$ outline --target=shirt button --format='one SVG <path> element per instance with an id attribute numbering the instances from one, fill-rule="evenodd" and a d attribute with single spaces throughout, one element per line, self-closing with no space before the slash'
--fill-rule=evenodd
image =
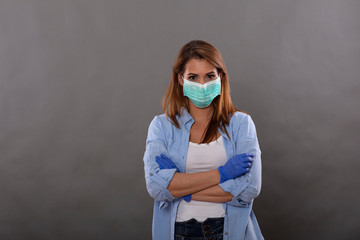
<path id="1" fill-rule="evenodd" d="M 228 232 L 225 232 L 225 235 L 228 235 Z"/>
<path id="2" fill-rule="evenodd" d="M 248 179 L 246 179 L 246 182 L 248 182 Z"/>
<path id="3" fill-rule="evenodd" d="M 151 173 L 148 175 L 153 176 L 153 174 Z"/>

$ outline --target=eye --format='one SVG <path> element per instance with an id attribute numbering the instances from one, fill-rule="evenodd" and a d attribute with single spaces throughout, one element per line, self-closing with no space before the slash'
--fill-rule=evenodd
<path id="1" fill-rule="evenodd" d="M 214 78 L 217 77 L 213 74 L 209 74 L 208 76 L 207 74 L 207 78 L 210 80 L 216 79 Z"/>
<path id="2" fill-rule="evenodd" d="M 189 78 L 187 79 L 192 80 L 196 80 L 197 78 L 197 76 L 192 75 L 194 76 L 189 76 Z"/>

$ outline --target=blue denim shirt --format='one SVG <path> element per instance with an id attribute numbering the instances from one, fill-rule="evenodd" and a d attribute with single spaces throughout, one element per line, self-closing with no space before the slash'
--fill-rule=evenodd
<path id="1" fill-rule="evenodd" d="M 173 196 L 167 188 L 177 169 L 160 169 L 154 158 L 164 152 L 175 164 L 178 168 L 180 172 L 185 172 L 185 168 L 190 134 L 190 129 L 194 121 L 190 114 L 183 108 L 180 117 L 178 114 L 177 119 L 180 125 L 180 129 L 175 127 L 166 117 L 165 114 L 155 116 L 149 126 L 144 157 L 144 163 L 146 187 L 150 195 L 154 200 L 152 235 L 153 240 L 167 240 L 174 239 L 174 229 L 177 209 L 181 199 Z M 230 139 L 225 133 L 218 129 L 224 140 L 224 145 L 228 159 L 237 154 L 246 153 L 251 153 L 255 155 L 254 160 L 249 172 L 235 179 L 232 179 L 219 184 L 223 190 L 232 194 L 234 198 L 230 201 L 222 204 L 225 210 L 224 225 L 224 240 L 244 239 L 248 240 L 259 239 L 263 239 L 263 237 L 255 216 L 252 210 L 253 200 L 259 195 L 261 187 L 261 153 L 257 138 L 256 129 L 251 117 L 243 112 L 237 112 L 231 117 L 229 125 L 226 126 Z"/>

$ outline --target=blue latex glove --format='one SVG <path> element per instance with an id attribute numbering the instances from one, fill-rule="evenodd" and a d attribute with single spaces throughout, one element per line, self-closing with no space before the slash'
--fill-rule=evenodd
<path id="1" fill-rule="evenodd" d="M 218 168 L 220 175 L 220 183 L 221 183 L 230 179 L 233 179 L 242 175 L 246 173 L 250 170 L 251 164 L 252 164 L 254 155 L 252 154 L 242 153 L 244 154 L 239 154 L 234 156 L 227 161 L 225 165 Z"/>
<path id="2" fill-rule="evenodd" d="M 161 170 L 162 169 L 176 169 L 178 173 L 179 171 L 179 170 L 173 162 L 168 157 L 163 154 L 162 154 L 159 156 L 154 157 L 156 158 L 156 162 L 157 162 Z"/>
<path id="3" fill-rule="evenodd" d="M 155 157 L 160 169 L 176 169 L 178 173 L 179 171 L 179 170 L 176 166 L 166 155 L 162 154 L 159 156 L 157 156 Z M 189 202 L 191 199 L 191 194 L 181 197 L 187 202 Z"/>
<path id="4" fill-rule="evenodd" d="M 191 196 L 193 195 L 189 194 L 189 195 L 184 196 L 181 198 L 187 202 L 189 202 L 191 200 Z"/>

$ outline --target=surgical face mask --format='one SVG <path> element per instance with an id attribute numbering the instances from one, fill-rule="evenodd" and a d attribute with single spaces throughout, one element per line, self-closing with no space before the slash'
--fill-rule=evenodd
<path id="1" fill-rule="evenodd" d="M 220 95 L 221 91 L 221 81 L 219 76 L 217 79 L 207 82 L 204 84 L 202 84 L 190 81 L 184 78 L 183 77 L 184 82 L 183 87 L 184 96 L 188 97 L 194 104 L 196 106 L 199 108 L 203 108 L 208 107 L 216 96 Z"/>

